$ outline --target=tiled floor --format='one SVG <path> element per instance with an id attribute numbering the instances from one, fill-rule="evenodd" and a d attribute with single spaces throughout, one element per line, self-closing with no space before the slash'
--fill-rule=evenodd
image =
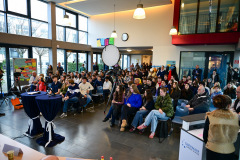
<path id="1" fill-rule="evenodd" d="M 16 140 L 38 151 L 48 155 L 54 155 L 68 157 L 76 157 L 98 159 L 103 155 L 108 159 L 111 155 L 114 160 L 147 160 L 151 159 L 164 160 L 178 160 L 179 140 L 179 130 L 177 127 L 171 136 L 167 138 L 164 142 L 160 144 L 157 137 L 152 140 L 148 138 L 149 132 L 148 130 L 142 135 L 137 134 L 139 133 L 120 132 L 118 127 L 110 128 L 108 123 L 102 123 L 104 116 L 103 112 L 105 105 L 99 105 L 95 107 L 95 113 L 88 112 L 75 116 L 71 114 L 67 117 L 63 119 L 57 117 L 54 121 L 56 127 L 55 132 L 66 137 L 65 141 L 52 148 L 44 148 L 43 146 L 39 146 L 35 141 L 37 139 L 31 139 L 27 137 L 17 138 Z M 0 118 L 0 133 L 9 137 L 12 138 L 20 136 L 28 129 L 28 118 L 23 109 L 19 110 L 14 110 L 12 106 L 5 105 L 0 108 L 0 112 L 5 112 L 6 116 Z M 44 118 L 41 117 L 42 124 L 44 124 Z"/>

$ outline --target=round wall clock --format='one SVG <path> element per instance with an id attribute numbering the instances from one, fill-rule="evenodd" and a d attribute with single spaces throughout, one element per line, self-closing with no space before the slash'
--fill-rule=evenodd
<path id="1" fill-rule="evenodd" d="M 122 41 L 127 41 L 129 39 L 129 35 L 127 33 L 123 33 L 122 36 Z"/>

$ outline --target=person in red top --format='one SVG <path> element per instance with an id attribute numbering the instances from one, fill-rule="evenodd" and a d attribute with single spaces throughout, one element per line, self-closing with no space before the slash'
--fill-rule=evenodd
<path id="1" fill-rule="evenodd" d="M 42 91 L 46 92 L 46 84 L 44 80 L 44 75 L 42 74 L 40 74 L 39 79 L 38 85 L 37 86 L 36 91 Z"/>

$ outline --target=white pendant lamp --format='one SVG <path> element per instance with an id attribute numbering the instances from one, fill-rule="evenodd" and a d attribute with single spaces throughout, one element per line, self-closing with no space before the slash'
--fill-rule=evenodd
<path id="1" fill-rule="evenodd" d="M 146 17 L 145 10 L 143 8 L 143 4 L 141 4 L 141 0 L 140 0 L 139 5 L 138 3 L 137 8 L 134 12 L 133 18 L 136 19 L 145 19 Z"/>
<path id="2" fill-rule="evenodd" d="M 65 14 L 63 20 L 63 25 L 66 26 L 70 26 L 71 24 L 69 17 L 65 12 Z"/>
<path id="3" fill-rule="evenodd" d="M 170 31 L 169 34 L 169 35 L 173 36 L 171 35 L 177 35 L 178 34 L 177 30 L 175 26 L 173 26 Z"/>
<path id="4" fill-rule="evenodd" d="M 117 34 L 115 28 L 115 2 L 114 4 L 114 29 L 111 35 L 112 38 L 117 38 Z"/>

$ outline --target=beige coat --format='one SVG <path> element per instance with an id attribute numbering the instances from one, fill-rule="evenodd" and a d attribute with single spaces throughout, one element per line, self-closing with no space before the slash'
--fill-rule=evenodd
<path id="1" fill-rule="evenodd" d="M 217 109 L 217 110 L 210 112 L 207 113 L 207 118 L 208 116 L 210 124 L 209 126 L 208 137 L 208 141 L 205 147 L 212 151 L 223 154 L 229 154 L 234 152 L 235 150 L 234 143 L 237 139 L 237 137 L 239 129 L 238 115 L 235 113 L 229 110 L 225 110 Z"/>

